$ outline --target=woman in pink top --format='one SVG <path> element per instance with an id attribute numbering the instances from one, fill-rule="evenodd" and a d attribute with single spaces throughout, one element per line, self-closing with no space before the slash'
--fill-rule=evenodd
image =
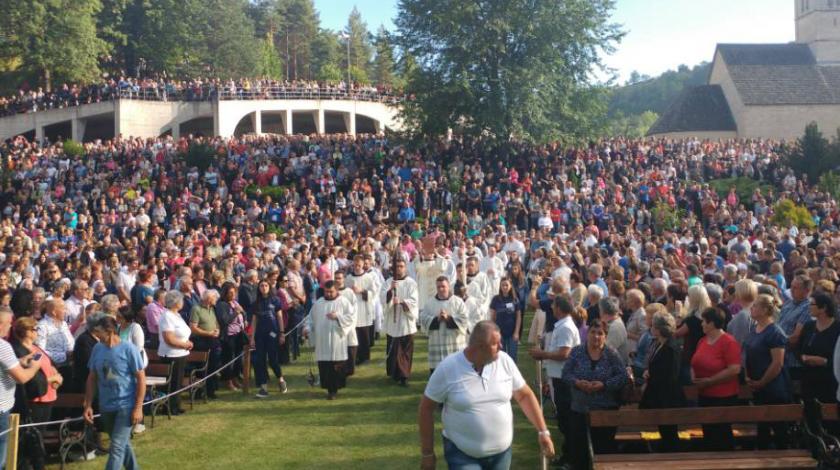
<path id="1" fill-rule="evenodd" d="M 12 346 L 16 355 L 20 358 L 32 355 L 35 356 L 39 355 L 40 370 L 32 380 L 23 385 L 19 385 L 19 393 L 23 393 L 23 400 L 16 404 L 16 412 L 21 413 L 25 420 L 34 423 L 50 421 L 52 406 L 57 398 L 57 389 L 63 384 L 63 377 L 58 373 L 47 353 L 34 344 L 37 337 L 36 327 L 37 323 L 32 317 L 21 317 L 15 321 L 13 328 L 14 339 Z M 34 469 L 45 469 L 45 455 L 40 451 L 22 453 L 21 458 L 29 461 Z M 25 464 L 23 468 L 27 468 Z"/>

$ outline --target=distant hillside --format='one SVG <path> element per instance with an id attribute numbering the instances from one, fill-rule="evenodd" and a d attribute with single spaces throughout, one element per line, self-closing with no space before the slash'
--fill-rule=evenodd
<path id="1" fill-rule="evenodd" d="M 707 80 L 711 64 L 705 62 L 691 68 L 683 64 L 675 71 L 668 71 L 657 77 L 653 78 L 641 76 L 634 72 L 627 84 L 615 88 L 612 92 L 609 105 L 609 116 L 630 116 L 639 115 L 647 111 L 662 114 L 675 97 L 680 93 L 685 86 L 704 85 Z"/>

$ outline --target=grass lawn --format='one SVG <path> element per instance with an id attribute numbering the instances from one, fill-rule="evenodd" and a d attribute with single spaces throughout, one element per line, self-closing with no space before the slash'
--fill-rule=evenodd
<path id="1" fill-rule="evenodd" d="M 158 416 L 154 430 L 148 427 L 145 433 L 134 438 L 135 451 L 143 468 L 155 470 L 175 469 L 179 470 L 235 468 L 252 469 L 324 469 L 335 470 L 358 469 L 402 469 L 419 467 L 420 453 L 416 422 L 416 411 L 428 374 L 426 338 L 419 335 L 415 337 L 414 371 L 408 388 L 399 387 L 387 378 L 384 371 L 385 339 L 376 342 L 371 363 L 359 368 L 335 401 L 326 401 L 324 390 L 309 387 L 306 381 L 308 354 L 295 364 L 283 369 L 290 391 L 281 396 L 274 385 L 268 399 L 259 400 L 241 393 L 220 392 L 220 399 L 208 404 L 197 404 L 195 410 L 169 420 Z M 535 431 L 514 402 L 515 428 L 512 469 L 539 469 L 539 453 Z M 524 375 L 533 388 L 535 364 L 528 355 L 526 345 L 521 343 L 518 363 Z M 69 464 L 67 468 L 73 470 L 102 469 L 107 457 L 102 456 L 90 462 Z M 439 468 L 445 468 L 439 436 L 440 417 L 438 412 L 436 446 Z M 556 430 L 556 420 L 548 419 L 549 429 Z"/>

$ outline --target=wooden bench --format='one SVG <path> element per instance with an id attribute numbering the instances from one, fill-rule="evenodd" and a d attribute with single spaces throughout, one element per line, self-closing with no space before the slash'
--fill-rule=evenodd
<path id="1" fill-rule="evenodd" d="M 182 383 L 182 387 L 190 386 L 203 378 L 208 373 L 209 357 L 209 352 L 205 351 L 191 351 L 186 359 L 188 374 L 184 376 Z M 206 380 L 199 386 L 189 389 L 190 407 L 191 411 L 194 407 L 194 401 L 199 391 L 203 391 L 203 399 L 206 404 L 208 400 L 207 395 L 207 382 Z"/>
<path id="2" fill-rule="evenodd" d="M 806 400 L 805 405 L 805 412 L 806 418 L 804 424 L 809 435 L 813 440 L 813 444 L 820 460 L 829 468 L 840 468 L 840 439 L 836 436 L 829 433 L 824 426 L 824 421 L 831 421 L 836 422 L 840 419 L 838 405 L 835 403 L 821 403 L 815 400 Z"/>
<path id="3" fill-rule="evenodd" d="M 38 427 L 45 448 L 48 452 L 52 450 L 57 452 L 60 458 L 60 465 L 63 470 L 70 451 L 74 448 L 80 449 L 83 456 L 87 456 L 91 428 L 89 424 L 83 420 L 68 422 L 62 422 L 58 428 L 54 426 Z M 71 416 L 80 416 L 84 409 L 84 394 L 76 393 L 63 393 L 58 395 L 56 400 L 52 404 L 53 410 L 60 409 L 69 411 Z"/>
<path id="4" fill-rule="evenodd" d="M 653 465 L 657 468 L 686 470 L 691 469 L 714 469 L 816 468 L 818 463 L 809 450 L 762 451 L 699 452 L 658 454 L 654 453 L 594 455 L 590 444 L 590 456 L 595 469 L 648 469 Z M 804 415 L 803 404 L 783 405 L 661 409 L 629 409 L 602 411 L 591 411 L 588 416 L 590 427 L 650 427 L 662 425 L 688 425 L 787 422 L 802 422 Z"/>
<path id="5" fill-rule="evenodd" d="M 157 399 L 156 392 L 165 394 L 168 392 L 170 383 L 172 378 L 172 365 L 168 363 L 154 363 L 150 362 L 146 369 L 146 384 L 152 399 Z M 169 404 L 170 400 L 167 399 L 154 402 L 150 405 L 151 409 L 151 419 L 150 428 L 153 428 L 156 415 L 160 408 L 165 407 L 170 420 L 172 416 L 172 411 Z"/>

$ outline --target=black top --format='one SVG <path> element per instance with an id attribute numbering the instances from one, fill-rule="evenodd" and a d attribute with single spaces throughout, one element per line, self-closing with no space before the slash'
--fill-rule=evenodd
<path id="1" fill-rule="evenodd" d="M 701 339 L 705 336 L 702 329 L 702 320 L 694 315 L 690 315 L 683 321 L 681 326 L 686 326 L 688 329 L 688 334 L 684 337 L 682 350 L 681 363 L 684 365 L 689 366 L 692 358 L 697 348 L 697 345 Z"/>
<path id="2" fill-rule="evenodd" d="M 812 366 L 804 365 L 802 375 L 802 394 L 804 398 L 816 398 L 823 402 L 835 402 L 838 384 L 833 374 L 833 354 L 835 346 L 840 335 L 840 323 L 836 320 L 827 328 L 821 332 L 816 330 L 816 320 L 806 323 L 803 327 L 799 344 L 799 355 L 809 355 L 823 357 L 829 360 L 825 366 Z"/>
<path id="3" fill-rule="evenodd" d="M 638 408 L 671 408 L 683 406 L 685 400 L 682 387 L 679 382 L 680 358 L 680 352 L 673 342 L 669 341 L 660 346 L 658 341 L 654 340 L 650 352 L 648 369 L 649 377 Z"/>

